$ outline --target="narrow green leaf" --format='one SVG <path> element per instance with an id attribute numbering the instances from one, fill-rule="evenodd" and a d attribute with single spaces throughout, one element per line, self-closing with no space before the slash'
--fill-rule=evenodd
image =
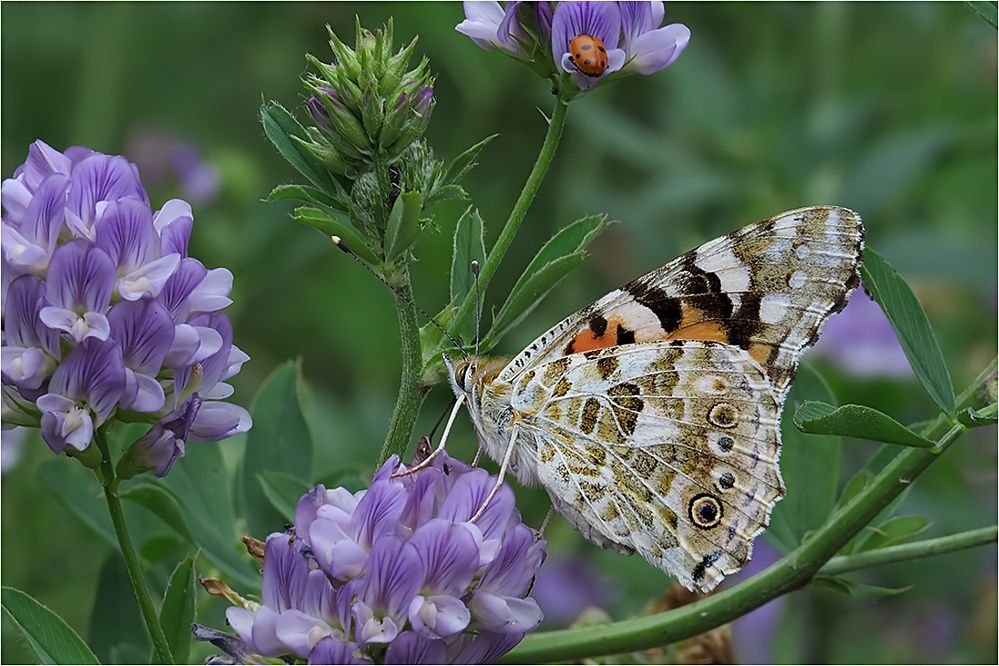
<path id="1" fill-rule="evenodd" d="M 216 445 L 192 445 L 187 448 L 185 457 L 175 463 L 167 477 L 154 481 L 169 491 L 181 508 L 187 525 L 205 556 L 222 571 L 231 582 L 252 588 L 260 585 L 259 575 L 248 560 L 236 530 L 237 522 L 233 502 L 233 476 L 223 461 L 220 447 Z M 230 438 L 227 446 L 239 446 Z"/>
<path id="2" fill-rule="evenodd" d="M 99 664 L 97 657 L 75 631 L 61 618 L 48 608 L 24 592 L 5 586 L 0 593 L 0 605 L 43 664 Z"/>
<path id="3" fill-rule="evenodd" d="M 193 537 L 188 527 L 179 503 L 165 488 L 149 483 L 140 483 L 121 492 L 120 497 L 143 506 L 156 515 L 186 540 L 193 542 Z"/>
<path id="4" fill-rule="evenodd" d="M 836 407 L 822 402 L 806 401 L 800 405 L 794 415 L 794 423 L 801 431 L 806 433 L 839 435 L 920 448 L 932 448 L 935 443 L 922 437 L 888 416 L 879 411 L 869 407 L 853 404 Z"/>
<path id="5" fill-rule="evenodd" d="M 92 473 L 81 465 L 69 460 L 55 460 L 43 461 L 38 468 L 38 473 L 44 483 L 64 506 L 84 524 L 89 527 L 111 546 L 117 549 L 118 543 L 108 513 L 107 508 L 100 486 Z"/>
<path id="6" fill-rule="evenodd" d="M 264 494 L 273 506 L 286 520 L 290 521 L 294 520 L 294 510 L 300 498 L 314 486 L 294 476 L 286 473 L 266 470 L 256 476 Z"/>
<path id="7" fill-rule="evenodd" d="M 587 255 L 583 250 L 554 260 L 532 274 L 525 274 L 518 283 L 494 319 L 492 327 L 482 343 L 482 349 L 490 349 L 508 331 L 515 326 L 534 309 L 547 294 L 570 272 L 584 261 Z"/>
<path id="8" fill-rule="evenodd" d="M 139 607 L 134 595 L 125 565 L 119 553 L 112 551 L 107 555 L 100 569 L 92 609 L 88 634 L 88 643 L 100 660 L 106 663 L 122 663 L 116 661 L 113 654 L 117 646 L 129 644 L 147 654 L 149 650 L 149 643 L 145 626 L 142 621 Z"/>
<path id="9" fill-rule="evenodd" d="M 275 101 L 268 101 L 261 106 L 261 121 L 266 135 L 281 155 L 298 171 L 314 185 L 321 189 L 330 185 L 331 178 L 326 170 L 310 152 L 290 138 L 295 136 L 302 141 L 309 141 L 308 133 L 286 109 Z"/>
<path id="10" fill-rule="evenodd" d="M 160 611 L 159 619 L 176 665 L 189 663 L 192 633 L 190 625 L 194 622 L 196 594 L 194 565 L 197 553 L 188 556 L 177 565 L 169 579 Z"/>
<path id="11" fill-rule="evenodd" d="M 472 169 L 477 165 L 477 159 L 479 154 L 484 147 L 500 134 L 493 134 L 475 144 L 453 159 L 448 165 L 445 174 L 445 180 L 449 183 L 457 183 Z"/>
<path id="12" fill-rule="evenodd" d="M 346 216 L 339 215 L 335 216 L 328 212 L 312 207 L 298 207 L 292 214 L 293 219 L 299 222 L 313 227 L 319 230 L 326 236 L 336 236 L 340 238 L 347 249 L 374 266 L 380 265 L 381 262 L 376 253 L 371 249 L 362 233 L 356 229 Z"/>
<path id="13" fill-rule="evenodd" d="M 970 408 L 966 409 L 958 415 L 961 422 L 970 427 L 978 427 L 996 424 L 999 416 L 999 410 L 996 403 L 992 404 L 977 410 Z"/>
<path id="14" fill-rule="evenodd" d="M 841 440 L 837 436 L 805 434 L 796 429 L 788 418 L 782 420 L 782 446 L 780 466 L 786 489 L 786 495 L 774 508 L 766 535 L 768 540 L 783 552 L 788 552 L 801 544 L 807 533 L 816 529 L 826 522 L 835 505 L 841 452 Z M 799 369 L 797 380 L 787 397 L 785 414 L 793 414 L 800 404 L 810 400 L 818 400 L 829 403 L 834 400 L 830 389 L 822 377 L 807 365 Z"/>
<path id="15" fill-rule="evenodd" d="M 841 492 L 834 509 L 838 510 L 845 506 L 871 482 L 875 478 L 875 474 L 868 468 L 864 467 L 854 474 L 848 481 Z"/>
<path id="16" fill-rule="evenodd" d="M 909 540 L 925 531 L 930 525 L 929 521 L 921 516 L 912 515 L 910 516 L 894 516 L 876 526 L 867 526 L 855 546 L 854 552 L 859 552 L 892 546 Z"/>
<path id="17" fill-rule="evenodd" d="M 301 407 L 300 394 L 302 384 L 300 363 L 289 361 L 276 368 L 264 382 L 254 401 L 252 411 L 254 426 L 247 435 L 247 442 L 241 470 L 244 515 L 249 535 L 262 537 L 281 527 L 286 519 L 274 509 L 256 477 L 266 471 L 286 473 L 298 478 L 312 478 L 313 445 L 311 433 Z"/>
<path id="18" fill-rule="evenodd" d="M 988 23 L 995 29 L 997 26 L 997 3 L 993 1 L 975 0 L 965 0 L 976 14 Z"/>
<path id="19" fill-rule="evenodd" d="M 891 588 L 861 583 L 838 576 L 817 576 L 812 580 L 816 585 L 857 598 L 874 598 L 899 595 L 912 589 L 912 585 L 898 588 Z"/>
<path id="20" fill-rule="evenodd" d="M 877 253 L 869 247 L 864 250 L 864 260 L 861 270 L 865 287 L 882 308 L 894 329 L 904 352 L 917 377 L 930 396 L 943 411 L 953 415 L 955 407 L 955 396 L 950 376 L 938 343 L 923 309 L 909 287 L 897 272 Z"/>
<path id="21" fill-rule="evenodd" d="M 332 207 L 338 210 L 344 210 L 336 200 L 318 188 L 312 186 L 295 184 L 286 184 L 275 187 L 264 200 L 269 203 L 288 200 L 295 200 L 319 205 Z"/>
<path id="22" fill-rule="evenodd" d="M 399 256 L 414 243 L 420 230 L 419 218 L 422 208 L 423 198 L 421 192 L 413 191 L 403 193 L 397 197 L 389 216 L 386 229 L 386 259 L 391 260 Z"/>
<path id="23" fill-rule="evenodd" d="M 485 263 L 484 223 L 478 210 L 469 206 L 458 220 L 454 233 L 452 261 L 450 279 L 450 289 L 451 303 L 460 303 L 473 288 L 473 277 L 470 267 L 472 260 L 478 261 L 480 266 Z"/>
<path id="24" fill-rule="evenodd" d="M 592 215 L 580 219 L 563 228 L 543 246 L 529 264 L 512 289 L 508 298 L 495 317 L 491 329 L 482 346 L 488 349 L 504 334 L 523 319 L 557 283 L 586 258 L 584 248 L 610 224 L 605 215 Z"/>

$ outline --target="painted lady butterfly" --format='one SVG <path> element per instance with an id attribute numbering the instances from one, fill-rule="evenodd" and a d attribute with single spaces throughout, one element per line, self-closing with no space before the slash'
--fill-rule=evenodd
<path id="1" fill-rule="evenodd" d="M 857 283 L 864 231 L 859 215 L 842 207 L 819 206 L 786 212 L 709 242 L 613 292 L 561 321 L 511 360 L 470 357 L 449 365 L 452 388 L 467 404 L 483 449 L 524 484 L 544 486 L 555 508 L 590 542 L 628 554 L 636 551 L 692 591 L 707 592 L 749 560 L 754 538 L 766 528 L 772 509 L 785 493 L 779 467 L 781 411 L 802 352 L 816 341 L 824 320 L 844 307 Z"/>

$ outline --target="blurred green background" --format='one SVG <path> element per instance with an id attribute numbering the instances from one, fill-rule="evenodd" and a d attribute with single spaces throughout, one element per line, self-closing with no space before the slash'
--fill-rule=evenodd
<path id="1" fill-rule="evenodd" d="M 667 18 L 692 28 L 691 45 L 673 67 L 651 78 L 634 77 L 574 101 L 559 156 L 485 302 L 495 307 L 539 246 L 561 225 L 592 211 L 620 220 L 592 248 L 592 258 L 501 344 L 500 352 L 512 354 L 565 314 L 707 239 L 780 211 L 808 204 L 837 203 L 856 209 L 865 218 L 869 240 L 913 285 L 936 329 L 959 391 L 996 351 L 996 32 L 964 3 L 667 4 Z M 236 380 L 235 400 L 248 406 L 262 379 L 281 361 L 299 357 L 312 390 L 309 408 L 320 470 L 373 462 L 385 433 L 398 379 L 398 337 L 389 293 L 315 232 L 292 223 L 289 206 L 260 202 L 273 186 L 296 178 L 271 147 L 258 124 L 257 109 L 265 96 L 301 110 L 304 51 L 328 60 L 324 23 L 350 39 L 354 13 L 370 28 L 395 15 L 398 39 L 417 36 L 437 75 L 437 104 L 427 138 L 445 159 L 490 133 L 500 132 L 465 183 L 494 238 L 531 167 L 551 104 L 550 86 L 507 58 L 480 50 L 452 28 L 463 16 L 458 3 L 164 4 L 4 4 L 2 8 L 2 173 L 10 175 L 37 137 L 60 149 L 77 143 L 137 160 L 155 208 L 176 195 L 192 200 L 197 218 L 190 252 L 209 266 L 227 266 L 236 275 L 231 308 L 236 342 L 252 357 Z M 736 656 L 743 662 L 996 662 L 996 549 L 990 547 L 864 573 L 871 583 L 914 588 L 890 599 L 852 599 L 808 588 L 736 624 Z M 40 481 L 36 469 L 52 455 L 33 438 L 2 482 L 2 583 L 24 589 L 65 617 L 85 637 L 101 636 L 100 624 L 140 633 L 127 601 L 98 603 L 122 612 L 91 617 L 102 563 L 111 551 L 104 541 L 73 518 Z M 915 484 L 902 512 L 925 514 L 933 523 L 924 536 L 937 536 L 996 522 L 996 430 L 970 433 Z M 666 588 L 661 574 L 638 560 L 597 552 L 557 520 L 549 531 L 551 567 L 584 572 L 565 577 L 566 593 L 583 588 L 618 619 L 635 613 Z M 898 373 L 859 378 L 842 372 L 833 352 L 812 359 L 843 401 L 867 403 L 909 422 L 933 416 L 933 405 L 912 379 Z M 447 298 L 452 230 L 463 204 L 439 209 L 439 230 L 418 243 L 414 280 L 417 302 L 429 312 L 439 311 Z M 844 444 L 843 480 L 875 451 L 869 442 Z M 428 430 L 449 399 L 442 385 L 426 401 L 420 428 Z M 522 492 L 525 520 L 537 525 L 546 510 L 543 493 Z M 451 451 L 466 457 L 474 450 L 471 429 L 462 418 Z M 3 640 L 3 663 L 30 658 L 17 641 Z M 241 456 L 240 440 L 220 444 L 229 463 Z M 101 644 L 107 658 L 128 661 L 131 657 Z M 220 607 L 209 606 L 209 620 L 221 627 Z M 122 575 L 109 563 L 103 576 Z"/>

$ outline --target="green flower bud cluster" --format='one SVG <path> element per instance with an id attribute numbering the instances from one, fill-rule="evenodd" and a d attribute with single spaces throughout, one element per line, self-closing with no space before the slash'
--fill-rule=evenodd
<path id="1" fill-rule="evenodd" d="M 310 97 L 306 104 L 315 125 L 307 130 L 312 141 L 308 148 L 331 172 L 351 177 L 373 164 L 382 169 L 395 161 L 410 145 L 424 134 L 434 106 L 433 79 L 425 56 L 414 69 L 407 69 L 415 48 L 417 38 L 393 55 L 393 24 L 390 19 L 385 27 L 373 33 L 356 24 L 355 48 L 348 47 L 327 27 L 335 62 L 325 63 L 310 55 L 306 56 L 312 70 L 302 80 Z"/>

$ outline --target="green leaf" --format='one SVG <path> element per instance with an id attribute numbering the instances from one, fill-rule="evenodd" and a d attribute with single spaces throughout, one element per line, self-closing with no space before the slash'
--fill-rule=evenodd
<path id="1" fill-rule="evenodd" d="M 491 329 L 482 346 L 488 349 L 504 334 L 528 315 L 554 286 L 586 258 L 584 248 L 610 224 L 605 215 L 592 215 L 580 219 L 563 228 L 543 246 L 529 264 L 512 289 L 508 298 L 495 317 Z"/>
<path id="2" fill-rule="evenodd" d="M 140 483 L 121 492 L 119 497 L 139 504 L 158 516 L 161 520 L 172 528 L 182 537 L 191 542 L 195 541 L 188 527 L 179 503 L 164 487 L 149 483 Z"/>
<path id="3" fill-rule="evenodd" d="M 256 476 L 264 494 L 276 510 L 288 521 L 293 521 L 295 507 L 302 496 L 314 486 L 292 475 L 280 472 L 266 470 Z"/>
<path id="4" fill-rule="evenodd" d="M 984 20 L 994 28 L 997 28 L 997 3 L 993 1 L 971 0 L 966 0 L 967 4 Z"/>
<path id="5" fill-rule="evenodd" d="M 63 505 L 84 524 L 88 526 L 114 548 L 118 549 L 118 543 L 108 513 L 107 507 L 99 484 L 93 474 L 81 465 L 67 459 L 55 459 L 42 462 L 37 469 L 43 482 Z"/>
<path id="6" fill-rule="evenodd" d="M 123 560 L 117 552 L 112 551 L 105 559 L 100 570 L 90 620 L 88 636 L 89 644 L 97 656 L 105 663 L 122 663 L 115 660 L 113 653 L 116 646 L 129 644 L 138 649 L 144 654 L 148 653 L 149 645 L 146 631 Z"/>
<path id="7" fill-rule="evenodd" d="M 874 598 L 898 595 L 912 589 L 912 585 L 898 588 L 891 588 L 861 583 L 837 576 L 829 576 L 819 575 L 814 577 L 813 581 L 816 585 L 857 598 Z"/>
<path id="8" fill-rule="evenodd" d="M 339 203 L 333 198 L 318 188 L 306 185 L 292 184 L 284 184 L 274 188 L 263 201 L 269 203 L 288 200 L 294 200 L 331 207 L 345 212 Z"/>
<path id="9" fill-rule="evenodd" d="M 306 149 L 291 138 L 295 137 L 307 143 L 310 139 L 305 129 L 285 108 L 275 101 L 268 101 L 261 106 L 261 121 L 266 135 L 281 155 L 300 173 L 314 185 L 321 189 L 330 186 L 331 178 L 324 166 Z"/>
<path id="10" fill-rule="evenodd" d="M 842 440 L 837 436 L 805 434 L 796 429 L 788 418 L 782 420 L 782 449 L 780 457 L 780 467 L 786 487 L 786 496 L 775 506 L 766 535 L 768 540 L 784 553 L 789 552 L 801 544 L 806 534 L 820 527 L 830 515 L 835 505 Z M 797 380 L 787 397 L 785 413 L 794 413 L 800 404 L 810 400 L 819 400 L 830 403 L 834 400 L 830 389 L 822 377 L 807 365 L 799 369 Z"/>
<path id="11" fill-rule="evenodd" d="M 99 664 L 100 662 L 91 650 L 75 631 L 61 618 L 48 608 L 27 594 L 17 589 L 4 586 L 0 592 L 0 604 L 3 610 L 22 635 L 41 662 L 45 664 Z"/>
<path id="12" fill-rule="evenodd" d="M 240 584 L 250 589 L 259 588 L 260 577 L 248 560 L 236 529 L 237 524 L 233 501 L 233 474 L 226 468 L 218 443 L 187 446 L 185 457 L 175 462 L 169 475 L 155 482 L 168 490 L 181 507 L 187 525 L 203 553 L 234 584 Z M 238 446 L 231 438 L 225 446 Z"/>
<path id="13" fill-rule="evenodd" d="M 869 407 L 853 404 L 836 407 L 822 402 L 806 401 L 800 405 L 794 415 L 794 423 L 801 431 L 806 433 L 839 435 L 920 448 L 932 448 L 936 443 L 922 437 L 888 416 L 879 411 Z"/>
<path id="14" fill-rule="evenodd" d="M 867 526 L 858 541 L 854 548 L 854 552 L 873 550 L 898 544 L 907 541 L 927 530 L 930 524 L 925 517 L 912 515 L 913 516 L 898 516 L 892 517 L 877 526 Z"/>
<path id="15" fill-rule="evenodd" d="M 386 228 L 386 259 L 392 260 L 399 256 L 415 242 L 420 229 L 419 217 L 422 210 L 423 198 L 421 192 L 413 191 L 403 193 L 397 197 L 389 216 Z"/>
<path id="16" fill-rule="evenodd" d="M 499 136 L 498 134 L 493 134 L 475 144 L 453 159 L 448 165 L 445 174 L 445 180 L 450 183 L 456 183 L 462 179 L 467 173 L 477 165 L 477 158 L 482 149 L 495 138 Z"/>
<path id="17" fill-rule="evenodd" d="M 296 221 L 313 227 L 319 230 L 326 236 L 336 236 L 340 238 L 344 247 L 373 266 L 381 265 L 381 261 L 361 232 L 356 229 L 346 216 L 332 214 L 314 207 L 300 207 L 295 209 L 292 216 Z"/>
<path id="18" fill-rule="evenodd" d="M 244 515 L 249 534 L 262 537 L 281 527 L 285 519 L 274 509 L 256 477 L 266 471 L 286 473 L 298 478 L 312 478 L 313 445 L 312 438 L 301 404 L 300 395 L 302 384 L 300 363 L 288 361 L 276 368 L 264 382 L 254 401 L 252 411 L 254 426 L 247 434 L 247 442 L 241 470 Z"/>
<path id="19" fill-rule="evenodd" d="M 478 262 L 480 266 L 484 264 L 485 260 L 484 223 L 478 210 L 469 206 L 458 220 L 454 233 L 452 261 L 450 279 L 450 289 L 451 303 L 460 303 L 473 288 L 473 277 L 470 266 L 473 260 Z"/>
<path id="20" fill-rule="evenodd" d="M 999 415 L 996 402 L 979 409 L 968 408 L 959 414 L 959 420 L 964 424 L 970 427 L 979 427 L 989 425 L 993 425 L 997 423 L 997 415 Z"/>
<path id="21" fill-rule="evenodd" d="M 942 410 L 953 416 L 955 408 L 955 397 L 951 379 L 940 348 L 923 309 L 909 287 L 897 272 L 873 249 L 867 247 L 864 252 L 864 260 L 861 270 L 865 287 L 882 308 L 894 329 L 904 352 L 917 377 L 930 396 Z"/>
<path id="22" fill-rule="evenodd" d="M 159 620 L 162 627 L 175 664 L 185 664 L 189 662 L 192 635 L 191 626 L 194 620 L 196 595 L 194 566 L 197 553 L 188 556 L 178 564 L 171 575 L 167 585 L 159 615 Z"/>

